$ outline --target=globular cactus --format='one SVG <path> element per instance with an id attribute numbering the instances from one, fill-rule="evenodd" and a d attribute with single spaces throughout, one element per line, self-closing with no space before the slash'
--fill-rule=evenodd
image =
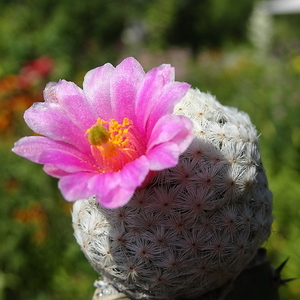
<path id="1" fill-rule="evenodd" d="M 200 300 L 279 300 L 279 287 L 295 279 L 281 279 L 281 272 L 285 265 L 288 259 L 283 262 L 280 266 L 275 269 L 272 267 L 265 248 L 259 248 L 253 259 L 245 266 L 243 270 L 238 276 L 238 277 L 224 285 L 213 290 L 195 299 Z M 100 278 L 101 279 L 95 281 L 94 285 L 96 289 L 92 300 L 128 300 L 125 294 L 119 292 L 109 283 Z"/>
<path id="2" fill-rule="evenodd" d="M 195 138 L 188 148 L 181 156 L 177 166 L 159 172 L 148 185 L 137 190 L 129 202 L 121 208 L 109 209 L 100 206 L 93 197 L 75 202 L 72 214 L 75 237 L 86 257 L 97 272 L 116 289 L 131 299 L 195 299 L 235 279 L 254 256 L 260 246 L 270 236 L 272 220 L 272 195 L 269 189 L 259 153 L 257 133 L 247 114 L 230 107 L 223 106 L 211 95 L 190 88 L 186 96 L 175 106 L 174 114 L 187 116 L 193 121 Z"/>

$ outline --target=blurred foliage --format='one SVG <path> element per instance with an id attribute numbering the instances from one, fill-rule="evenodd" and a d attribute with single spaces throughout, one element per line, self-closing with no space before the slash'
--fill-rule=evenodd
<path id="1" fill-rule="evenodd" d="M 173 45 L 182 45 L 189 46 L 195 51 L 200 48 L 208 46 L 221 46 L 222 42 L 232 39 L 236 41 L 244 38 L 247 18 L 251 11 L 253 0 L 243 0 L 240 5 L 234 5 L 234 0 L 225 1 L 221 0 L 150 0 L 146 1 L 138 0 L 114 0 L 89 1 L 73 0 L 47 0 L 43 1 L 35 0 L 13 0 L 8 2 L 1 2 L 0 7 L 0 52 L 5 59 L 0 62 L 0 75 L 12 72 L 17 72 L 23 62 L 46 54 L 52 57 L 57 62 L 54 77 L 69 76 L 80 70 L 88 69 L 108 61 L 115 62 L 127 43 L 121 38 L 125 28 L 135 23 L 145 23 L 141 37 L 148 47 L 155 49 L 159 47 Z"/>
<path id="2" fill-rule="evenodd" d="M 0 159 L 2 170 L 0 175 L 2 206 L 0 214 L 0 234 L 1 238 L 0 259 L 0 299 L 86 299 L 86 295 L 91 295 L 93 291 L 91 279 L 97 276 L 85 262 L 79 248 L 74 242 L 70 221 L 70 214 L 71 206 L 64 203 L 57 189 L 55 180 L 43 173 L 40 167 L 24 160 L 10 153 L 10 143 L 1 144 Z M 91 274 L 90 281 L 86 281 L 87 274 Z"/>
<path id="3" fill-rule="evenodd" d="M 73 237 L 70 214 L 71 206 L 63 200 L 57 188 L 57 181 L 44 174 L 41 167 L 11 153 L 12 143 L 22 136 L 33 134 L 22 119 L 23 111 L 33 103 L 42 99 L 42 90 L 47 81 L 63 78 L 81 83 L 83 74 L 89 69 L 107 62 L 116 63 L 126 56 L 134 54 L 147 70 L 162 63 L 170 63 L 176 67 L 177 78 L 188 82 L 205 92 L 210 91 L 224 104 L 237 107 L 247 112 L 261 135 L 260 141 L 262 156 L 274 197 L 274 232 L 266 245 L 274 266 L 291 257 L 283 272 L 283 278 L 300 277 L 300 260 L 298 247 L 300 243 L 300 185 L 300 93 L 299 82 L 300 78 L 299 15 L 274 17 L 273 42 L 269 55 L 261 56 L 246 40 L 247 21 L 254 1 L 246 0 L 237 5 L 231 0 L 177 0 L 114 0 L 89 1 L 71 0 L 1 0 L 0 5 L 0 51 L 2 59 L 0 63 L 0 165 L 0 197 L 2 206 L 0 212 L 0 300 L 20 299 L 25 300 L 90 299 L 93 293 L 93 281 L 98 277 L 84 257 Z M 297 300 L 300 295 L 299 282 L 295 281 L 282 288 L 282 300 Z"/>
<path id="4" fill-rule="evenodd" d="M 92 282 L 96 275 L 86 263 L 83 255 L 74 241 L 70 219 L 71 205 L 63 200 L 57 188 L 56 180 L 48 176 L 42 171 L 41 167 L 14 155 L 11 150 L 13 143 L 18 137 L 33 134 L 22 119 L 23 112 L 34 102 L 42 100 L 42 90 L 50 75 L 53 70 L 53 61 L 45 56 L 29 62 L 20 70 L 19 74 L 6 76 L 0 80 L 0 135 L 1 139 L 0 154 L 0 163 L 1 167 L 0 178 L 0 197 L 3 204 L 0 213 L 0 235 L 1 239 L 0 256 L 0 299 L 34 299 L 38 300 L 55 299 L 86 299 L 86 295 L 91 295 L 93 291 Z"/>
<path id="5" fill-rule="evenodd" d="M 254 2 L 253 0 L 244 0 L 239 2 L 237 6 L 235 0 L 229 0 L 225 1 L 221 0 L 181 0 L 183 1 L 178 1 L 173 22 L 166 31 L 164 38 L 172 44 L 190 46 L 194 54 L 196 54 L 198 50 L 204 47 L 219 47 L 225 43 L 239 41 L 245 37 L 247 21 L 252 10 Z"/>
<path id="6" fill-rule="evenodd" d="M 276 55 L 283 55 L 292 57 L 293 56 L 299 54 L 300 50 L 300 42 L 299 38 L 300 30 L 300 19 L 299 14 L 292 14 L 288 15 L 276 15 L 274 18 L 274 46 L 273 50 Z"/>
<path id="7" fill-rule="evenodd" d="M 114 61 L 116 57 L 121 35 L 130 6 L 127 5 L 128 1 L 112 1 L 108 0 L 96 1 L 65 0 L 63 1 L 47 0 L 43 1 L 35 0 L 30 0 L 20 1 L 14 0 L 5 5 L 2 4 L 0 23 L 0 33 L 1 37 L 0 48 L 1 55 L 6 57 L 5 61 L 1 62 L 2 67 L 5 72 L 16 72 L 19 66 L 23 61 L 38 57 L 45 54 L 49 55 L 57 61 L 57 71 L 58 75 L 64 74 L 70 76 L 73 72 L 90 66 L 104 63 L 107 61 Z"/>

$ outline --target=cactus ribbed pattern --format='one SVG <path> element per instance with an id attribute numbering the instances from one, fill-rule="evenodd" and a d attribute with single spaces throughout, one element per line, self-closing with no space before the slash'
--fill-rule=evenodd
<path id="1" fill-rule="evenodd" d="M 120 291 L 132 299 L 193 299 L 224 284 L 238 275 L 255 254 L 258 248 L 270 236 L 272 220 L 272 195 L 268 188 L 267 180 L 259 154 L 257 133 L 247 114 L 232 108 L 223 106 L 211 95 L 190 88 L 186 96 L 176 105 L 174 113 L 187 116 L 194 122 L 195 137 L 190 146 L 181 157 L 176 167 L 159 172 L 149 185 L 137 191 L 126 206 L 112 210 L 101 207 L 94 198 L 76 201 L 72 214 L 75 236 L 85 255 L 95 270 Z"/>

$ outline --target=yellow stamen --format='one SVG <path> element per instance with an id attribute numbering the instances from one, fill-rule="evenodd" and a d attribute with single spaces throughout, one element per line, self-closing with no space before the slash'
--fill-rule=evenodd
<path id="1" fill-rule="evenodd" d="M 109 121 L 105 121 L 99 118 L 96 124 L 94 125 L 86 131 L 93 155 L 96 160 L 100 172 L 118 171 L 128 162 L 132 161 L 141 155 L 141 149 L 140 144 L 132 132 L 133 127 L 131 122 L 128 118 L 124 118 L 122 123 L 117 122 L 114 118 Z"/>

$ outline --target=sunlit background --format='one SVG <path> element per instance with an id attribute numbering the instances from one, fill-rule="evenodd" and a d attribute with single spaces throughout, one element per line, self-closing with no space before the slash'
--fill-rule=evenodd
<path id="1" fill-rule="evenodd" d="M 163 63 L 171 63 L 176 69 L 177 80 L 186 81 L 205 92 L 209 91 L 216 96 L 222 104 L 235 106 L 249 114 L 259 133 L 262 157 L 274 196 L 274 213 L 275 219 L 272 236 L 265 245 L 275 268 L 289 256 L 289 261 L 283 272 L 283 278 L 299 278 L 281 288 L 281 300 L 295 300 L 300 298 L 300 83 L 300 0 L 280 0 L 262 3 L 252 0 L 237 1 L 233 0 L 107 0 L 92 1 L 72 0 L 0 0 L 0 206 L 0 300 L 84 300 L 91 299 L 94 291 L 93 282 L 98 277 L 82 254 L 73 236 L 70 213 L 72 206 L 63 200 L 57 188 L 57 181 L 44 174 L 41 167 L 14 155 L 10 150 L 17 139 L 25 135 L 32 135 L 22 118 L 23 113 L 33 102 L 42 101 L 42 91 L 47 81 L 56 81 L 62 78 L 73 81 L 81 85 L 84 74 L 90 69 L 108 62 L 116 64 L 127 56 L 135 56 L 147 70 Z"/>

